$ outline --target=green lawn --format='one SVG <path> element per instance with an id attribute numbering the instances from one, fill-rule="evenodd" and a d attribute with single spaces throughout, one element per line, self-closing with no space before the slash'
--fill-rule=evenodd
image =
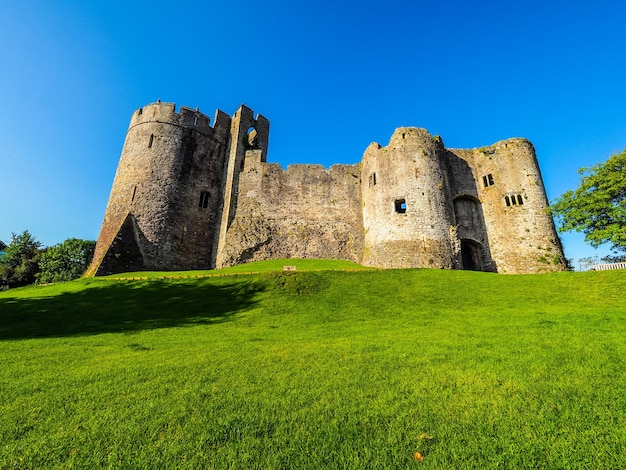
<path id="1" fill-rule="evenodd" d="M 335 270 L 352 271 L 369 270 L 374 269 L 362 266 L 350 261 L 340 260 L 294 259 L 277 259 L 273 260 L 252 262 L 216 270 L 192 271 L 143 272 L 123 273 L 102 277 L 106 279 L 125 279 L 148 278 L 152 279 L 186 277 L 196 277 L 219 276 L 235 274 L 245 274 L 283 271 L 285 267 L 295 267 L 297 271 L 312 271 Z"/>
<path id="2" fill-rule="evenodd" d="M 88 279 L 61 284 L 0 292 L 0 468 L 447 468 L 625 468 L 626 458 L 626 271 L 511 276 L 460 271 L 425 270 L 270 272 L 261 263 L 245 274 L 199 278 L 128 280 Z M 270 269 L 282 269 L 282 260 Z"/>

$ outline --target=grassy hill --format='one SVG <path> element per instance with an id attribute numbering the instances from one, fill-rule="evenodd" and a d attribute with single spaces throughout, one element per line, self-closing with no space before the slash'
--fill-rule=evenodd
<path id="1" fill-rule="evenodd" d="M 352 265 L 281 261 L 223 272 L 230 275 L 160 279 L 165 273 L 134 273 L 143 280 L 87 279 L 55 285 L 12 290 L 0 294 L 0 468 L 625 468 L 626 459 L 626 273 L 622 271 L 508 276 L 464 271 L 410 270 L 317 271 L 324 268 L 355 269 Z M 275 272 L 284 264 L 298 265 L 297 273 Z"/>

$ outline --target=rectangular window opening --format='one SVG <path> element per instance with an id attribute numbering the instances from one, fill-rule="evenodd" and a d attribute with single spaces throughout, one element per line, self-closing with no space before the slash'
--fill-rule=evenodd
<path id="1" fill-rule="evenodd" d="M 405 199 L 396 199 L 394 202 L 395 213 L 403 214 L 406 213 L 407 205 Z"/>
<path id="2" fill-rule="evenodd" d="M 369 177 L 369 185 L 370 187 L 376 185 L 377 183 L 376 178 L 376 174 L 374 171 Z"/>
<path id="3" fill-rule="evenodd" d="M 205 191 L 203 191 L 200 196 L 199 207 L 204 209 L 208 208 L 209 198 L 209 192 Z"/>
<path id="4" fill-rule="evenodd" d="M 524 198 L 522 194 L 513 194 L 505 196 L 505 202 L 507 206 L 507 207 L 516 206 L 520 206 L 524 205 Z"/>
<path id="5" fill-rule="evenodd" d="M 150 137 L 148 145 L 148 148 L 152 148 L 153 143 L 154 139 L 154 135 L 153 133 Z"/>

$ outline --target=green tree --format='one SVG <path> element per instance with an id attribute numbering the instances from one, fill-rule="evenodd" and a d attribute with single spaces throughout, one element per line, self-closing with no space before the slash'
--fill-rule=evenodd
<path id="1" fill-rule="evenodd" d="M 93 256 L 96 242 L 92 241 L 88 241 L 74 238 L 70 238 L 61 243 L 48 248 L 43 253 L 39 263 L 40 271 L 37 276 L 38 283 L 46 283 L 66 281 L 72 280 L 81 277 L 86 270 Z"/>
<path id="2" fill-rule="evenodd" d="M 552 213 L 556 216 L 560 230 L 581 232 L 585 234 L 585 240 L 595 247 L 608 242 L 615 252 L 626 252 L 626 149 L 620 153 L 613 155 L 605 162 L 596 165 L 590 168 L 583 168 L 578 171 L 582 176 L 580 185 L 575 191 L 569 190 L 552 203 Z"/>
<path id="3" fill-rule="evenodd" d="M 27 285 L 31 284 L 35 282 L 35 277 L 39 270 L 38 264 L 41 254 L 41 243 L 36 240 L 26 229 L 24 232 L 18 235 L 12 232 L 12 238 L 10 243 L 6 248 L 5 255 L 0 258 L 0 289 L 3 289 Z"/>

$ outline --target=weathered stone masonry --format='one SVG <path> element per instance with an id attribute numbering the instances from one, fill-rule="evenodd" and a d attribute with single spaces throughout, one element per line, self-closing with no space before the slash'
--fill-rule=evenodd
<path id="1" fill-rule="evenodd" d="M 232 117 L 218 110 L 212 126 L 208 116 L 184 106 L 177 113 L 174 104 L 157 102 L 137 110 L 132 116 L 89 274 L 101 275 L 132 270 L 172 270 L 217 268 L 258 260 L 277 258 L 329 258 L 350 260 L 369 266 L 388 268 L 430 267 L 514 273 L 529 273 L 565 269 L 562 248 L 549 212 L 545 190 L 532 144 L 524 139 L 509 139 L 484 148 L 466 150 L 446 149 L 441 139 L 419 128 L 397 128 L 386 147 L 373 143 L 367 148 L 360 164 L 331 166 L 328 170 L 319 165 L 291 165 L 285 171 L 277 164 L 267 163 L 269 121 L 243 105 Z"/>

